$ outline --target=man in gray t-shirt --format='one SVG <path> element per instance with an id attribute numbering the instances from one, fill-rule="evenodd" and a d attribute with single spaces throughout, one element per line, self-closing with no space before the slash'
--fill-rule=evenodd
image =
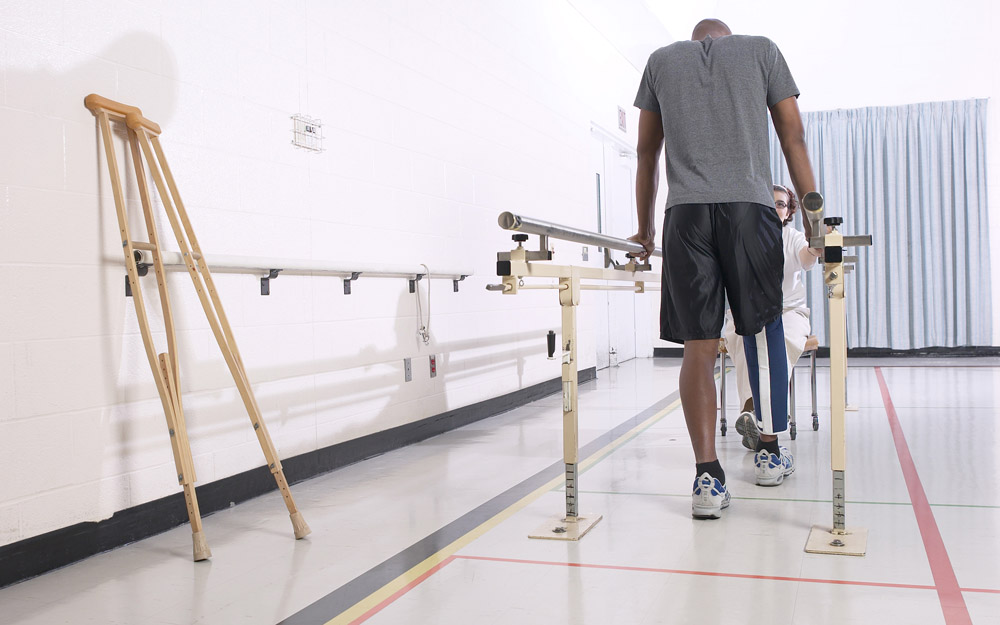
<path id="1" fill-rule="evenodd" d="M 690 41 L 680 41 L 655 51 L 649 59 L 634 103 L 640 110 L 636 191 L 639 231 L 633 238 L 651 252 L 655 245 L 654 213 L 660 151 L 664 150 L 669 188 L 663 230 L 663 271 L 660 322 L 662 339 L 684 343 L 684 357 L 679 382 L 682 405 L 697 462 L 691 512 L 697 518 L 718 518 L 731 499 L 715 447 L 716 405 L 714 371 L 727 295 L 738 335 L 743 335 L 760 437 L 754 460 L 757 485 L 776 486 L 795 470 L 793 456 L 777 443 L 777 433 L 787 430 L 787 364 L 781 320 L 783 260 L 781 226 L 773 207 L 767 116 L 770 111 L 798 196 L 816 190 L 796 99 L 798 90 L 778 46 L 765 37 L 735 36 L 719 20 L 704 20 L 697 25 Z"/>
<path id="2" fill-rule="evenodd" d="M 649 57 L 635 101 L 637 108 L 660 115 L 666 144 L 666 171 L 669 185 L 667 207 L 679 204 L 741 202 L 755 202 L 769 207 L 773 204 L 767 118 L 768 108 L 787 98 L 799 96 L 799 92 L 781 53 L 773 42 L 764 37 L 732 35 L 714 39 L 710 35 L 701 41 L 682 41 L 658 50 Z"/>

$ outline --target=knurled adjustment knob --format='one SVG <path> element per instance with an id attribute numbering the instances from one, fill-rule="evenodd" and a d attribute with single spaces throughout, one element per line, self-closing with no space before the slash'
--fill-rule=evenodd
<path id="1" fill-rule="evenodd" d="M 832 216 L 824 218 L 824 223 L 829 226 L 840 226 L 843 222 L 843 218 L 838 216 Z"/>
<path id="2" fill-rule="evenodd" d="M 512 235 L 512 240 L 519 243 L 524 242 L 526 242 L 529 238 L 530 237 L 526 234 L 516 234 Z"/>

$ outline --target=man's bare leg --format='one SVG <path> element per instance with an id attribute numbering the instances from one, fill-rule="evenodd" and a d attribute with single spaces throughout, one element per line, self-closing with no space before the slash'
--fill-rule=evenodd
<path id="1" fill-rule="evenodd" d="M 697 464 L 718 460 L 715 444 L 715 433 L 717 402 L 714 369 L 718 354 L 719 339 L 689 340 L 684 342 L 683 360 L 679 380 L 679 391 L 683 410 Z"/>

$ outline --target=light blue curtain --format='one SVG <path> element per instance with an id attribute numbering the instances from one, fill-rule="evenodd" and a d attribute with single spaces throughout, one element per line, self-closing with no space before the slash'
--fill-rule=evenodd
<path id="1" fill-rule="evenodd" d="M 845 254 L 858 255 L 857 271 L 847 275 L 848 347 L 911 349 L 930 347 L 985 346 L 992 344 L 986 153 L 987 99 L 803 113 L 807 145 L 819 188 L 825 198 L 825 215 L 844 217 L 843 234 L 873 234 L 873 247 L 845 249 Z M 812 314 L 812 328 L 822 345 L 828 345 L 821 268 L 808 272 L 807 295 Z M 790 186 L 790 179 L 773 127 L 771 131 L 772 174 L 775 181 Z M 801 211 L 795 225 L 801 228 Z"/>

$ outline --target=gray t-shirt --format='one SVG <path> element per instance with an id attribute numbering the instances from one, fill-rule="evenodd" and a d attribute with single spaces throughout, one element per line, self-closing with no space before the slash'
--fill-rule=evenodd
<path id="1" fill-rule="evenodd" d="M 753 202 L 770 206 L 773 202 L 768 133 L 768 108 L 787 98 L 800 95 L 783 57 L 775 44 L 766 37 L 733 35 L 714 39 L 708 37 L 702 41 L 680 41 L 655 51 L 649 59 L 634 103 L 636 107 L 661 114 L 668 185 L 667 206 L 695 203 Z"/>

